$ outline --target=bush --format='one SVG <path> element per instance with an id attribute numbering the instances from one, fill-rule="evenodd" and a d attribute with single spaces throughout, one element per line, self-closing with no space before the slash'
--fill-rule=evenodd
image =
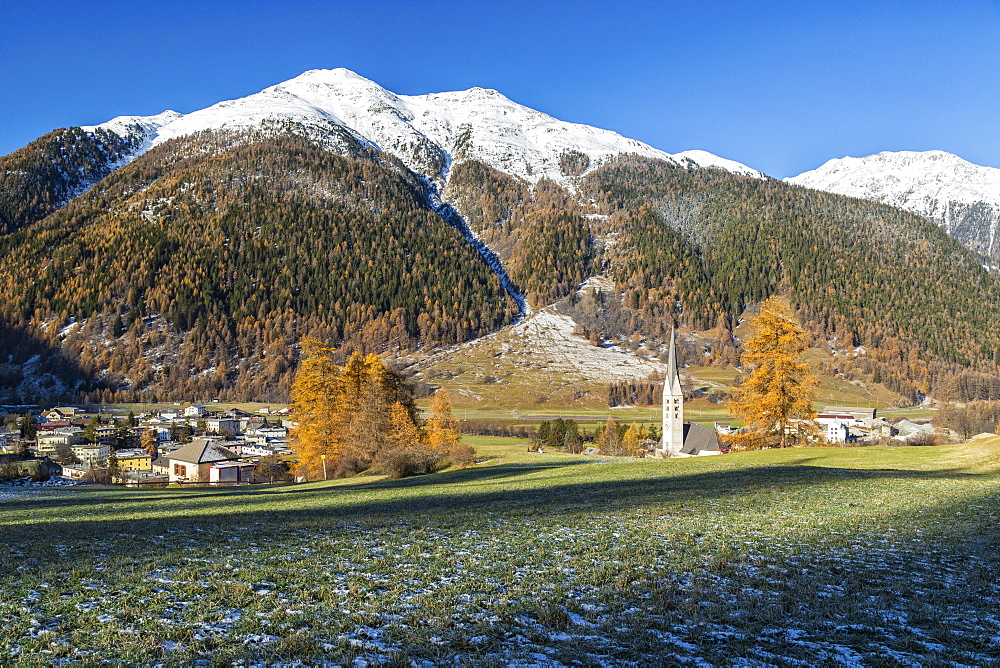
<path id="1" fill-rule="evenodd" d="M 371 472 L 385 475 L 390 479 L 398 479 L 437 471 L 443 459 L 436 455 L 420 453 L 408 450 L 394 449 L 379 454 L 371 468 Z"/>
<path id="2" fill-rule="evenodd" d="M 474 465 L 476 453 L 475 449 L 471 446 L 463 443 L 459 443 L 451 448 L 449 455 L 450 464 L 456 467 L 462 468 Z"/>
<path id="3" fill-rule="evenodd" d="M 908 445 L 915 446 L 934 446 L 938 444 L 937 436 L 933 432 L 927 431 L 923 431 L 911 437 L 907 441 Z"/>

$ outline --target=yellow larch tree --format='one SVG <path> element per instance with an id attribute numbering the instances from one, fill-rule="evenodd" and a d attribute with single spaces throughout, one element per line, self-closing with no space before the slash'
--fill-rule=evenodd
<path id="1" fill-rule="evenodd" d="M 808 344 L 808 336 L 794 320 L 784 302 L 777 297 L 771 297 L 762 303 L 760 313 L 750 324 L 750 332 L 743 344 L 742 362 L 750 372 L 744 376 L 741 384 L 734 389 L 729 405 L 732 414 L 742 419 L 744 426 L 742 432 L 729 439 L 737 449 L 755 449 L 774 446 L 785 447 L 801 442 L 816 430 L 814 402 L 817 379 L 811 374 L 808 363 L 799 361 Z"/>
<path id="2" fill-rule="evenodd" d="M 323 469 L 323 457 L 332 460 L 338 459 L 344 444 L 343 426 L 339 421 L 344 413 L 344 407 L 337 403 L 342 394 L 341 370 L 334 361 L 333 354 L 334 350 L 313 339 L 307 339 L 302 342 L 303 357 L 291 389 L 293 411 L 298 424 L 291 434 L 299 461 L 296 471 L 299 475 L 309 478 L 321 477 Z M 335 466 L 334 461 L 329 461 L 328 465 Z"/>
<path id="3" fill-rule="evenodd" d="M 442 455 L 449 455 L 455 446 L 461 444 L 461 434 L 459 422 L 453 416 L 453 403 L 445 390 L 439 389 L 435 393 L 428 410 L 427 429 L 429 444 L 432 452 Z"/>

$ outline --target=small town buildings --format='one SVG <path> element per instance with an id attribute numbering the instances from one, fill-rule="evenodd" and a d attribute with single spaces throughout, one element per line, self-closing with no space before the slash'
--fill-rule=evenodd
<path id="1" fill-rule="evenodd" d="M 205 406 L 200 404 L 193 404 L 193 405 L 186 407 L 183 412 L 184 417 L 200 418 L 205 416 L 207 414 L 207 410 Z"/>
<path id="2" fill-rule="evenodd" d="M 68 426 L 50 430 L 40 430 L 36 435 L 36 443 L 38 447 L 48 450 L 50 445 L 53 452 L 57 446 L 72 446 L 83 442 L 83 429 L 73 426 Z"/>
<path id="3" fill-rule="evenodd" d="M 216 441 L 205 438 L 197 438 L 173 452 L 165 455 L 169 463 L 169 478 L 171 482 L 210 482 L 210 469 L 213 465 L 225 462 L 237 462 L 239 457 L 236 453 L 221 446 Z"/>
<path id="4" fill-rule="evenodd" d="M 850 439 L 850 427 L 855 424 L 856 418 L 852 414 L 844 412 L 832 413 L 819 413 L 815 420 L 823 431 L 826 442 L 831 443 L 847 443 Z"/>
<path id="5" fill-rule="evenodd" d="M 283 426 L 260 426 L 246 431 L 245 436 L 246 440 L 259 444 L 264 445 L 277 439 L 284 439 L 288 434 L 288 430 Z"/>

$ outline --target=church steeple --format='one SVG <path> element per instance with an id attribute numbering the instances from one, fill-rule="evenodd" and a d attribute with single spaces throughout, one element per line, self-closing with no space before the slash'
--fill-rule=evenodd
<path id="1" fill-rule="evenodd" d="M 662 439 L 658 454 L 662 456 L 669 457 L 680 453 L 683 446 L 684 433 L 683 426 L 683 392 L 681 384 L 677 358 L 675 331 L 672 326 L 668 354 L 667 370 L 664 385 L 662 401 L 663 410 L 662 419 Z"/>

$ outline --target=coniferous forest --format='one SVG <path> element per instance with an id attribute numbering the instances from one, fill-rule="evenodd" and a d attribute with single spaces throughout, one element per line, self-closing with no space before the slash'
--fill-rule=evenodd
<path id="1" fill-rule="evenodd" d="M 344 133 L 333 142 L 317 142 L 299 127 L 249 133 L 203 133 L 163 143 L 116 171 L 135 143 L 110 133 L 58 130 L 0 160 L 0 340 L 0 396 L 17 401 L 82 394 L 91 399 L 176 398 L 287 399 L 303 337 L 314 337 L 336 347 L 344 360 L 353 352 L 404 352 L 474 339 L 514 321 L 517 303 L 466 237 L 436 212 L 428 183 L 396 159 Z M 585 155 L 569 152 L 559 162 L 572 190 L 544 178 L 533 184 L 469 159 L 452 164 L 443 197 L 464 217 L 470 231 L 497 254 L 513 283 L 533 307 L 554 303 L 601 336 L 665 339 L 672 324 L 717 332 L 719 364 L 738 361 L 739 345 L 733 334 L 746 310 L 774 294 L 786 295 L 814 341 L 866 352 L 835 370 L 877 382 L 914 399 L 923 394 L 959 399 L 1000 399 L 1000 286 L 975 257 L 931 222 L 893 207 L 712 169 L 694 169 L 630 155 L 593 166 Z M 588 277 L 599 273 L 615 280 L 617 292 L 582 299 L 576 288 Z"/>

